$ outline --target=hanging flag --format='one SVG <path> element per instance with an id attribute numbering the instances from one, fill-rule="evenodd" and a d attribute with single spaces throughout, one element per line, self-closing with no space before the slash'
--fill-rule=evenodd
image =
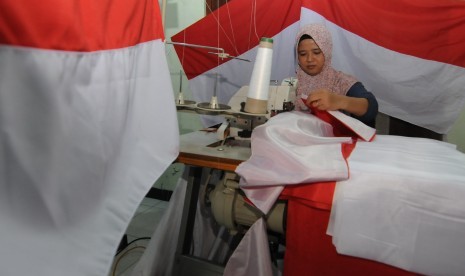
<path id="1" fill-rule="evenodd" d="M 440 1 L 430 0 L 395 0 L 388 3 L 363 0 L 324 1 L 302 0 L 301 25 L 320 21 L 329 28 L 333 37 L 333 66 L 342 71 L 356 76 L 378 99 L 380 111 L 389 115 L 443 134 L 448 132 L 464 107 L 465 103 L 465 52 L 465 2 L 457 0 Z"/>
<path id="2" fill-rule="evenodd" d="M 97 275 L 108 275 L 117 247 L 131 218 L 145 194 L 178 154 L 178 128 L 172 87 L 165 57 L 163 29 L 157 1 L 139 1 L 117 0 L 93 1 L 89 0 L 32 2 L 20 0 L 1 2 L 0 7 L 0 220 L 0 275 Z"/>
<path id="3" fill-rule="evenodd" d="M 295 36 L 300 26 L 314 22 L 321 22 L 329 28 L 333 37 L 333 66 L 337 69 L 356 76 L 377 97 L 381 112 L 443 134 L 448 132 L 459 115 L 465 104 L 465 77 L 465 53 L 465 2 L 458 0 L 439 1 L 431 0 L 395 0 L 388 3 L 365 0 L 348 1 L 318 0 L 287 1 L 283 0 L 266 1 L 262 0 L 251 1 L 236 0 L 226 4 L 206 17 L 172 37 L 172 41 L 205 45 L 221 48 L 231 55 L 251 60 L 246 62 L 235 59 L 220 59 L 215 55 L 206 53 L 213 51 L 179 46 L 175 47 L 179 58 L 189 80 L 189 85 L 194 98 L 197 102 L 208 102 L 213 94 L 216 72 L 221 76 L 218 94 L 219 101 L 226 104 L 242 85 L 248 85 L 260 37 L 272 37 L 274 41 L 271 78 L 280 81 L 287 77 L 295 76 Z"/>

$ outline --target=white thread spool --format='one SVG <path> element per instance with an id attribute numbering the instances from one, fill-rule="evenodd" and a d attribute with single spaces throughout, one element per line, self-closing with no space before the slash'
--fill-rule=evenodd
<path id="1" fill-rule="evenodd" d="M 253 70 L 249 87 L 246 103 L 244 109 L 245 112 L 257 114 L 265 114 L 267 111 L 267 105 L 268 101 L 272 60 L 273 48 L 273 39 L 269 38 L 263 37 L 260 41 L 256 59 Z"/>

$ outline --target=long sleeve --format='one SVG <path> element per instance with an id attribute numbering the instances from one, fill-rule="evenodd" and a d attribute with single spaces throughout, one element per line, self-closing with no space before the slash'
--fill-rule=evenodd
<path id="1" fill-rule="evenodd" d="M 375 127 L 375 121 L 378 111 L 378 103 L 375 97 L 371 92 L 367 91 L 361 82 L 356 82 L 347 92 L 346 96 L 360 98 L 366 98 L 368 101 L 368 110 L 364 115 L 360 116 L 351 115 L 355 118 L 372 127 Z"/>

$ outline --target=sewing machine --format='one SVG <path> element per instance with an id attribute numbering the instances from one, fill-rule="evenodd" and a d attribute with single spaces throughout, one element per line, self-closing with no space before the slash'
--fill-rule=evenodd
<path id="1" fill-rule="evenodd" d="M 410 275 L 413 270 L 394 259 L 390 260 L 378 259 L 385 247 L 390 251 L 395 249 L 389 247 L 392 243 L 378 242 L 378 233 L 385 235 L 381 239 L 394 239 L 400 250 L 412 252 L 409 246 L 420 246 L 409 259 L 415 260 L 421 257 L 424 261 L 415 264 L 418 271 L 437 271 L 439 275 L 443 271 L 463 271 L 463 249 L 465 245 L 460 238 L 463 234 L 463 222 L 455 217 L 463 218 L 463 214 L 457 212 L 464 209 L 457 206 L 461 203 L 459 193 L 463 188 L 463 162 L 463 155 L 450 145 L 435 142 L 426 139 L 379 135 L 372 143 L 357 142 L 358 155 L 352 154 L 351 158 L 357 162 L 352 163 L 353 174 L 340 188 L 346 191 L 338 194 L 339 202 L 333 214 L 337 216 L 340 230 L 332 233 L 346 238 L 344 246 L 354 246 L 358 254 L 337 252 L 332 239 L 326 234 L 331 211 L 315 208 L 310 210 L 308 219 L 303 221 L 312 221 L 316 229 L 312 241 L 321 241 L 315 246 L 310 246 L 312 257 L 315 261 L 314 267 L 324 267 L 324 263 L 340 263 L 351 270 L 365 267 L 371 271 L 389 272 L 393 275 Z M 178 161 L 189 166 L 189 197 L 184 204 L 184 212 L 195 214 L 196 203 L 203 196 L 199 196 L 200 178 L 203 168 L 214 168 L 229 172 L 234 172 L 237 166 L 250 157 L 250 148 L 243 145 L 237 146 L 224 144 L 225 139 L 215 133 L 203 133 L 199 136 L 205 141 L 196 144 L 195 133 L 181 136 L 181 151 Z M 215 220 L 226 227 L 232 234 L 264 214 L 254 211 L 244 215 L 241 210 L 251 207 L 242 200 L 237 178 L 234 173 L 226 173 L 222 181 L 217 182 L 214 190 L 207 193 Z M 201 261 L 197 258 L 188 256 L 193 226 L 192 220 L 183 217 L 181 235 L 179 242 L 174 275 L 222 275 L 223 265 Z M 235 120 L 257 117 L 262 117 L 262 125 L 273 114 L 250 114 L 234 111 L 232 106 L 241 106 L 246 92 L 242 90 L 229 102 L 231 111 L 221 113 L 225 118 L 225 124 L 230 125 L 236 124 Z M 416 243 L 400 243 L 396 240 L 407 238 L 414 241 L 418 234 L 424 235 L 420 245 Z M 381 219 L 396 219 L 397 223 L 384 223 L 385 227 L 370 227 Z M 403 236 L 391 235 L 399 227 L 411 229 Z M 383 198 L 383 208 L 359 207 L 366 204 L 379 205 L 379 198 Z M 426 199 L 421 208 L 408 208 L 413 202 L 417 203 L 421 199 Z M 403 207 L 404 213 L 414 219 L 407 219 L 398 215 L 399 205 Z M 283 211 L 277 208 L 278 220 L 278 226 L 283 225 L 282 218 Z M 239 129 L 254 129 L 258 124 L 247 123 Z M 377 185 L 359 185 L 367 176 L 371 177 L 370 183 Z M 447 207 L 438 209 L 430 204 L 432 200 Z M 449 210 L 453 215 L 449 216 L 437 215 L 445 210 Z M 398 186 L 405 190 L 399 201 Z M 386 175 L 386 169 L 390 170 L 389 177 L 379 178 L 379 175 Z M 425 225 L 423 218 L 435 222 Z M 292 247 L 288 245 L 286 254 L 289 256 Z M 364 241 L 357 243 L 350 242 L 356 238 Z M 352 219 L 347 219 L 347 213 L 353 214 Z M 442 252 L 434 256 L 428 252 Z M 353 201 L 354 195 L 358 196 L 358 201 Z M 426 154 L 429 158 L 417 158 Z M 390 185 L 401 181 L 402 185 Z M 375 237 L 367 239 L 367 233 Z M 338 237 L 337 242 L 342 243 L 343 239 Z M 450 188 L 458 191 L 449 193 Z M 423 165 L 413 166 L 421 161 Z M 370 226 L 368 233 L 364 226 Z M 302 235 L 307 236 L 307 232 L 303 230 Z M 377 150 L 378 154 L 372 154 L 373 150 Z M 353 222 L 361 219 L 363 223 Z M 404 196 L 410 200 L 405 202 Z M 357 259 L 350 256 L 362 257 Z M 356 208 L 349 208 L 355 204 Z M 287 234 L 291 233 L 287 227 Z M 368 252 L 365 248 L 372 248 Z M 345 195 L 348 199 L 342 200 Z"/>
<path id="2" fill-rule="evenodd" d="M 227 105 L 220 105 L 216 103 L 193 105 L 190 101 L 187 105 L 178 103 L 178 109 L 182 111 L 193 111 L 202 114 L 206 112 L 225 117 L 224 122 L 216 129 L 215 134 L 211 133 L 194 132 L 181 137 L 181 152 L 180 157 L 184 158 L 184 162 L 191 162 L 197 158 L 196 165 L 200 165 L 197 161 L 202 160 L 201 166 L 214 168 L 232 172 L 239 163 L 248 159 L 250 155 L 250 137 L 254 128 L 265 123 L 271 117 L 282 112 L 293 110 L 296 91 L 296 85 L 297 79 L 287 78 L 279 86 L 277 81 L 273 81 L 269 89 L 269 98 L 267 106 L 268 112 L 264 114 L 255 114 L 244 112 L 244 108 L 249 88 L 248 86 L 243 86 L 230 100 Z M 212 212 L 217 222 L 225 226 L 231 231 L 237 231 L 238 225 L 249 226 L 262 215 L 259 211 L 248 208 L 243 198 L 239 196 L 240 192 L 237 175 L 229 172 L 224 178 L 208 196 L 212 204 Z M 284 204 L 278 204 L 275 211 L 271 212 L 268 224 L 270 229 L 278 233 L 284 233 L 283 226 Z M 231 214 L 231 216 L 224 215 Z"/>
<path id="3" fill-rule="evenodd" d="M 224 142 L 228 143 L 233 140 L 243 140 L 249 138 L 254 128 L 266 122 L 271 117 L 282 112 L 290 111 L 294 109 L 294 101 L 296 93 L 297 78 L 285 78 L 280 85 L 277 81 L 272 81 L 269 90 L 269 98 L 267 108 L 267 113 L 260 114 L 248 113 L 244 111 L 249 86 L 242 86 L 230 100 L 227 105 L 218 103 L 215 95 L 209 103 L 202 103 L 196 104 L 193 101 L 185 100 L 181 91 L 176 102 L 177 110 L 183 112 L 194 112 L 200 114 L 222 116 L 225 118 L 224 123 L 227 127 L 222 129 L 218 127 L 217 131 L 222 132 L 217 135 L 220 141 L 226 138 L 233 138 Z M 228 131 L 226 136 L 222 131 Z"/>
<path id="4" fill-rule="evenodd" d="M 180 153 L 177 161 L 186 165 L 189 170 L 189 178 L 181 225 L 181 231 L 176 255 L 177 265 L 173 268 L 174 275 L 222 275 L 223 266 L 207 260 L 201 260 L 197 257 L 192 256 L 189 249 L 192 242 L 192 236 L 197 202 L 209 201 L 211 205 L 211 212 L 217 222 L 225 227 L 231 235 L 242 232 L 263 214 L 246 203 L 238 186 L 238 177 L 234 172 L 235 168 L 251 156 L 250 137 L 254 128 L 265 123 L 270 118 L 279 113 L 292 110 L 296 92 L 296 79 L 290 78 L 284 80 L 279 86 L 277 82 L 271 83 L 269 91 L 268 112 L 264 114 L 252 114 L 243 111 L 249 86 L 242 87 L 230 100 L 227 106 L 212 102 L 208 105 L 201 105 L 188 101 L 182 104 L 177 102 L 178 111 L 223 116 L 225 121 L 214 131 L 198 131 L 182 135 L 180 141 Z M 277 233 L 284 233 L 284 223 L 285 207 L 284 203 L 278 203 L 268 216 L 267 223 L 270 230 Z M 201 193 L 201 184 L 202 172 L 205 168 L 221 170 L 225 172 L 224 176 L 213 189 L 205 193 Z"/>

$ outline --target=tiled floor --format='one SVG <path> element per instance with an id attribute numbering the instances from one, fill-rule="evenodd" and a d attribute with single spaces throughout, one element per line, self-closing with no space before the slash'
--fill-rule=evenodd
<path id="1" fill-rule="evenodd" d="M 132 269 L 142 255 L 156 226 L 168 204 L 168 202 L 149 198 L 144 198 L 137 210 L 126 231 L 128 241 L 129 245 L 116 256 L 112 267 L 108 276 L 129 276 Z"/>

